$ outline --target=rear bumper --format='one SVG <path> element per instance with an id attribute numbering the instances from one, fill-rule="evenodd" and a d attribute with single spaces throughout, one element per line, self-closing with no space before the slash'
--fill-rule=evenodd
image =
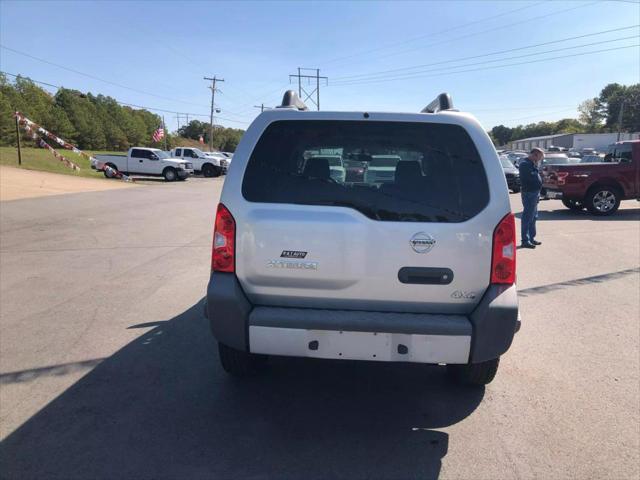
<path id="1" fill-rule="evenodd" d="M 508 350 L 519 324 L 516 286 L 490 286 L 472 315 L 451 315 L 289 308 L 254 306 L 248 301 L 235 275 L 226 273 L 213 273 L 208 286 L 205 313 L 209 320 L 212 331 L 217 340 L 236 349 L 264 354 L 321 358 L 456 364 L 476 363 L 496 358 Z"/>

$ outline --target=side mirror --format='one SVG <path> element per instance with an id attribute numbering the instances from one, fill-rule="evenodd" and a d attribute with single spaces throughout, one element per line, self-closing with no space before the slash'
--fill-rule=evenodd
<path id="1" fill-rule="evenodd" d="M 158 160 L 158 156 L 157 155 L 152 153 L 150 156 L 150 159 L 153 160 Z"/>

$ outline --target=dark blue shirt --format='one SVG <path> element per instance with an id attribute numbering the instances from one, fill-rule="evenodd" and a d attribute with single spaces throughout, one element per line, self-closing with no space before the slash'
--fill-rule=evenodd
<path id="1" fill-rule="evenodd" d="M 523 192 L 539 192 L 542 187 L 542 179 L 539 170 L 531 160 L 526 158 L 521 161 L 519 165 L 521 188 Z"/>

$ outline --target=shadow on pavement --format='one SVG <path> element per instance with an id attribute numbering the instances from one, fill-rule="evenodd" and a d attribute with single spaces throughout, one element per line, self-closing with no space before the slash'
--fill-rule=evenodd
<path id="1" fill-rule="evenodd" d="M 264 375 L 246 380 L 236 380 L 225 375 L 218 364 L 216 347 L 202 314 L 202 304 L 197 304 L 182 314 L 160 325 L 108 358 L 14 432 L 1 444 L 1 478 L 279 478 L 303 479 L 320 478 L 437 478 L 448 447 L 448 434 L 432 430 L 454 424 L 471 414 L 483 398 L 484 390 L 451 385 L 445 381 L 444 368 L 432 366 L 275 358 Z"/>
<path id="2" fill-rule="evenodd" d="M 538 295 L 570 287 L 600 283 L 626 277 L 628 275 L 640 274 L 640 267 L 623 270 L 587 277 L 580 278 L 556 283 L 518 290 L 518 295 L 521 297 L 526 297 L 534 295 Z"/>
<path id="3" fill-rule="evenodd" d="M 621 209 L 609 216 L 597 216 L 592 214 L 585 210 L 577 211 L 573 211 L 563 207 L 556 210 L 545 210 L 546 205 L 542 201 L 539 205 L 538 218 L 539 221 L 554 220 L 581 220 L 604 221 L 636 221 L 640 220 L 640 208 L 625 209 Z M 521 218 L 522 211 L 514 214 L 517 218 Z"/>

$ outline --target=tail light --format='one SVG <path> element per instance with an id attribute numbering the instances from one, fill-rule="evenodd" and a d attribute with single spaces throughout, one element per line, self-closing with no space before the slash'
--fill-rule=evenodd
<path id="1" fill-rule="evenodd" d="M 215 219 L 211 267 L 212 271 L 225 272 L 235 272 L 235 235 L 236 227 L 234 218 L 226 207 L 221 202 L 218 206 Z"/>
<path id="2" fill-rule="evenodd" d="M 491 270 L 491 284 L 514 284 L 516 279 L 516 240 L 515 219 L 513 214 L 509 212 L 499 223 L 495 229 L 493 235 L 493 246 Z"/>
<path id="3" fill-rule="evenodd" d="M 556 173 L 557 179 L 557 184 L 560 185 L 564 185 L 565 183 L 566 178 L 569 174 L 569 172 L 558 172 Z"/>

